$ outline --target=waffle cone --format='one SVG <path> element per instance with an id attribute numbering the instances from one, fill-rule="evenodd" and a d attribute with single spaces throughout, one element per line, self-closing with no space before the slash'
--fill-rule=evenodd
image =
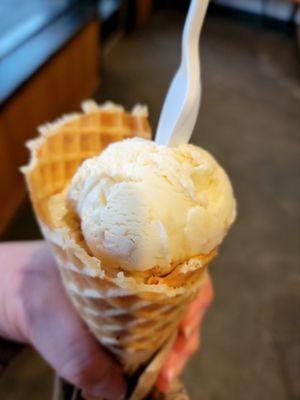
<path id="1" fill-rule="evenodd" d="M 92 255 L 84 242 L 78 221 L 64 207 L 64 192 L 78 167 L 84 159 L 99 154 L 109 143 L 136 135 L 147 138 L 151 137 L 145 109 L 137 106 L 131 114 L 124 112 L 122 108 L 111 104 L 100 107 L 90 102 L 83 105 L 84 113 L 68 116 L 55 123 L 40 128 L 41 136 L 27 145 L 31 151 L 31 159 L 29 165 L 23 168 L 34 209 L 44 236 L 50 244 L 59 267 L 64 285 L 74 305 L 90 329 L 103 346 L 113 353 L 121 363 L 126 373 L 130 375 L 151 358 L 174 333 L 187 305 L 197 293 L 198 289 L 206 279 L 206 266 L 215 253 L 199 256 L 172 267 L 172 272 L 163 278 L 154 270 L 132 274 L 121 270 L 113 272 L 101 265 L 101 261 Z"/>

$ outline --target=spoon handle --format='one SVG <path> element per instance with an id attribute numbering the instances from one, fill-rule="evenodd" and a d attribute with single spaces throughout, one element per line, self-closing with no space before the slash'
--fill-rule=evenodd
<path id="1" fill-rule="evenodd" d="M 198 49 L 199 39 L 200 34 L 203 24 L 208 5 L 209 0 L 192 0 L 189 8 L 184 27 L 182 39 L 182 55 L 184 56 L 187 50 L 191 55 L 191 50 L 193 51 Z"/>
<path id="2" fill-rule="evenodd" d="M 157 144 L 164 145 L 175 146 L 181 143 L 188 143 L 192 134 L 198 115 L 201 97 L 200 65 L 199 54 L 199 38 L 209 0 L 192 0 L 189 8 L 184 27 L 182 38 L 181 63 L 172 81 L 165 99 L 158 124 L 155 140 Z"/>

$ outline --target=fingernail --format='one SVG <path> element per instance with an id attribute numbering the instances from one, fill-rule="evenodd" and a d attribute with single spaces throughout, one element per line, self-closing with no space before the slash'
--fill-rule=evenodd
<path id="1" fill-rule="evenodd" d="M 175 377 L 175 370 L 174 368 L 170 368 L 167 373 L 167 380 L 169 387 L 171 383 Z"/>
<path id="2" fill-rule="evenodd" d="M 193 328 L 189 326 L 185 326 L 187 327 L 184 327 L 182 331 L 185 338 L 186 339 L 188 339 L 190 337 L 193 330 Z"/>

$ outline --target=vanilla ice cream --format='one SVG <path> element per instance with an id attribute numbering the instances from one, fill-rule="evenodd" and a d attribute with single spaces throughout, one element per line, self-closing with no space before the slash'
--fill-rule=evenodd
<path id="1" fill-rule="evenodd" d="M 236 206 L 231 185 L 226 173 L 209 153 L 198 147 L 191 145 L 181 145 L 175 148 L 160 146 L 151 141 L 135 138 L 110 144 L 100 155 L 84 161 L 73 178 L 68 191 L 67 202 L 68 208 L 76 212 L 80 220 L 82 233 L 91 252 L 105 265 L 131 271 L 143 271 L 156 267 L 163 273 L 169 272 L 173 265 L 198 255 L 209 253 L 221 243 L 236 214 Z"/>

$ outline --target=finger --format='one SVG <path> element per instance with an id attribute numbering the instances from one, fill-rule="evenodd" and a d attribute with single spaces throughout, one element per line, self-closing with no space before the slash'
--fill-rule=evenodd
<path id="1" fill-rule="evenodd" d="M 171 383 L 176 377 L 180 375 L 190 357 L 198 350 L 200 340 L 199 329 L 197 329 L 189 339 L 188 341 L 183 335 L 179 335 L 172 350 L 169 354 L 159 375 L 157 382 L 158 389 L 167 394 Z"/>
<path id="2" fill-rule="evenodd" d="M 176 353 L 180 353 L 186 346 L 187 338 L 182 331 L 178 331 L 176 339 L 174 344 L 172 348 L 172 352 Z"/>
<path id="3" fill-rule="evenodd" d="M 195 314 L 194 318 L 189 320 L 185 320 L 185 323 L 181 323 L 181 324 L 179 329 L 183 336 L 188 340 L 193 333 L 197 330 L 198 330 L 201 325 L 203 319 L 206 312 L 206 309 L 201 309 L 203 310 L 199 310 L 197 314 Z"/>
<path id="4" fill-rule="evenodd" d="M 165 362 L 157 381 L 157 385 L 160 390 L 166 393 L 169 389 L 170 382 L 179 374 L 180 374 L 189 358 L 190 358 L 199 347 L 200 333 L 199 327 L 207 309 L 211 304 L 213 297 L 213 289 L 210 277 L 206 284 L 201 289 L 196 299 L 192 302 L 180 324 L 177 338 L 174 345 Z"/>
<path id="5" fill-rule="evenodd" d="M 157 379 L 156 384 L 156 386 L 160 392 L 164 393 L 168 393 L 170 390 L 170 384 L 171 380 L 167 379 L 162 375 L 160 374 Z"/>
<path id="6" fill-rule="evenodd" d="M 200 343 L 200 330 L 198 329 L 196 329 L 186 342 L 186 346 L 184 347 L 180 353 L 181 356 L 185 357 L 192 357 L 197 351 L 199 347 Z"/>
<path id="7" fill-rule="evenodd" d="M 210 305 L 212 303 L 213 295 L 213 289 L 212 284 L 210 278 L 205 285 L 201 288 L 197 297 L 189 306 L 186 313 L 184 318 L 183 321 L 193 319 L 196 313 L 197 315 L 198 310 L 207 309 Z"/>
<path id="8" fill-rule="evenodd" d="M 62 377 L 93 396 L 104 397 L 109 400 L 118 400 L 124 397 L 125 385 L 120 368 L 113 360 L 97 343 L 78 316 L 66 295 L 61 283 L 58 272 L 54 265 L 48 250 L 43 249 L 35 254 L 34 260 L 30 263 L 30 267 L 23 277 L 20 292 L 23 302 L 24 314 L 27 321 L 31 343 Z"/>
<path id="9" fill-rule="evenodd" d="M 163 374 L 161 373 L 158 377 L 156 384 L 157 388 L 162 392 L 167 394 L 170 390 L 173 380 L 177 378 L 184 369 L 189 359 L 189 357 L 188 356 L 184 356 L 174 355 L 173 360 L 173 365 L 176 365 L 176 369 L 175 367 L 174 370 L 170 369 L 167 374 Z"/>
<path id="10" fill-rule="evenodd" d="M 177 353 L 172 350 L 168 355 L 168 356 L 158 376 L 157 380 L 156 385 L 161 392 L 166 393 L 170 390 L 170 384 L 174 378 L 173 375 L 172 366 L 175 365 L 177 358 L 178 358 Z"/>
<path id="11" fill-rule="evenodd" d="M 189 325 L 193 325 L 194 319 L 200 314 L 198 321 L 201 321 L 205 313 L 205 312 L 212 302 L 213 296 L 213 289 L 212 284 L 210 278 L 205 285 L 201 288 L 199 294 L 195 300 L 190 304 L 180 324 L 180 328 L 188 327 Z"/>

